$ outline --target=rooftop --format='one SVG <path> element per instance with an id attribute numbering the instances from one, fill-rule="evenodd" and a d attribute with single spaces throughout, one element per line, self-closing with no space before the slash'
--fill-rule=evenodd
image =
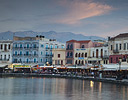
<path id="1" fill-rule="evenodd" d="M 115 40 L 115 38 L 121 38 L 128 37 L 128 33 L 122 33 L 114 37 L 110 38 L 110 40 Z"/>
<path id="2" fill-rule="evenodd" d="M 83 40 L 79 41 L 75 40 L 70 40 L 66 42 L 68 43 L 72 42 L 83 43 L 87 43 L 91 41 L 92 40 Z"/>

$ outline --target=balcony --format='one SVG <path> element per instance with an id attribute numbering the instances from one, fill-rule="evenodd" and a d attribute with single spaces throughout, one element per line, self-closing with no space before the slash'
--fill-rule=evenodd
<path id="1" fill-rule="evenodd" d="M 73 56 L 66 56 L 66 58 L 73 58 Z"/>
<path id="2" fill-rule="evenodd" d="M 119 50 L 113 50 L 113 53 L 119 53 Z"/>
<path id="3" fill-rule="evenodd" d="M 73 50 L 73 48 L 66 48 L 66 50 Z"/>
<path id="4" fill-rule="evenodd" d="M 0 59 L 0 61 L 9 61 L 9 59 Z"/>

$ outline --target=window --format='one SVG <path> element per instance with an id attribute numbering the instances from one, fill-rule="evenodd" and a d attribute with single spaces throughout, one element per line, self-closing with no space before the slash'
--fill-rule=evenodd
<path id="1" fill-rule="evenodd" d="M 111 64 L 113 61 L 112 56 L 111 58 Z"/>
<path id="2" fill-rule="evenodd" d="M 17 55 L 17 51 L 15 51 L 15 55 Z"/>
<path id="3" fill-rule="evenodd" d="M 22 51 L 20 51 L 20 55 L 22 55 Z"/>
<path id="4" fill-rule="evenodd" d="M 82 48 L 84 48 L 84 45 L 82 45 Z"/>
<path id="5" fill-rule="evenodd" d="M 120 51 L 121 49 L 121 43 L 120 45 Z"/>
<path id="6" fill-rule="evenodd" d="M 60 54 L 58 54 L 58 58 L 60 58 Z"/>
<path id="7" fill-rule="evenodd" d="M 79 56 L 80 58 L 80 54 L 79 52 Z"/>
<path id="8" fill-rule="evenodd" d="M 111 44 L 111 49 L 112 51 L 112 47 L 113 47 Z"/>
<path id="9" fill-rule="evenodd" d="M 42 58 L 41 61 L 42 62 L 43 62 Z"/>
<path id="10" fill-rule="evenodd" d="M 0 48 L 1 46 L 1 49 L 3 49 L 3 45 L 1 44 Z"/>
<path id="11" fill-rule="evenodd" d="M 29 44 L 27 44 L 27 48 L 29 48 Z"/>
<path id="12" fill-rule="evenodd" d="M 126 50 L 126 43 L 124 43 L 124 50 Z"/>
<path id="13" fill-rule="evenodd" d="M 1 54 L 1 58 L 2 60 L 2 56 Z"/>
<path id="14" fill-rule="evenodd" d="M 30 60 L 26 59 L 26 63 L 30 62 L 28 61 Z"/>
<path id="15" fill-rule="evenodd" d="M 33 47 L 36 48 L 36 44 L 33 44 Z"/>
<path id="16" fill-rule="evenodd" d="M 127 51 L 128 49 L 128 42 L 127 44 Z"/>
<path id="17" fill-rule="evenodd" d="M 22 44 L 20 44 L 20 48 L 22 48 Z"/>
<path id="18" fill-rule="evenodd" d="M 48 45 L 46 43 L 46 49 L 48 49 Z"/>
<path id="19" fill-rule="evenodd" d="M 34 51 L 34 55 L 36 55 L 36 51 Z"/>
<path id="20" fill-rule="evenodd" d="M 63 60 L 61 60 L 61 65 L 63 65 Z"/>
<path id="21" fill-rule="evenodd" d="M 94 50 L 93 52 L 93 58 L 94 56 Z"/>
<path id="22" fill-rule="evenodd" d="M 82 53 L 81 57 L 84 57 L 84 53 Z"/>
<path id="23" fill-rule="evenodd" d="M 71 58 L 73 55 L 72 51 L 70 54 Z"/>
<path id="24" fill-rule="evenodd" d="M 10 49 L 10 43 L 8 46 L 8 49 Z"/>
<path id="25" fill-rule="evenodd" d="M 26 51 L 26 55 L 29 55 L 29 53 L 30 52 Z"/>
<path id="26" fill-rule="evenodd" d="M 42 43 L 41 47 L 43 48 L 44 46 Z"/>
<path id="27" fill-rule="evenodd" d="M 10 55 L 8 55 L 9 60 L 10 59 Z"/>
<path id="28" fill-rule="evenodd" d="M 34 58 L 34 63 L 36 63 L 36 58 Z"/>
<path id="29" fill-rule="evenodd" d="M 7 44 L 4 45 L 4 49 L 6 52 L 7 48 Z"/>
<path id="30" fill-rule="evenodd" d="M 41 50 L 41 55 L 43 55 L 43 52 Z"/>
<path id="31" fill-rule="evenodd" d="M 75 56 L 76 58 L 78 54 L 76 52 Z"/>
<path id="32" fill-rule="evenodd" d="M 16 43 L 15 46 L 16 49 L 18 47 Z"/>
<path id="33" fill-rule="evenodd" d="M 116 44 L 116 50 L 118 50 L 118 44 Z"/>
<path id="34" fill-rule="evenodd" d="M 4 55 L 4 60 L 6 60 L 6 55 Z"/>
<path id="35" fill-rule="evenodd" d="M 85 57 L 87 57 L 87 53 L 85 53 Z"/>

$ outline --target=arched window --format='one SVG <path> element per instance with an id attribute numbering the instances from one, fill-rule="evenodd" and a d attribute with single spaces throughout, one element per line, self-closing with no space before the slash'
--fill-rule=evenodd
<path id="1" fill-rule="evenodd" d="M 96 58 L 98 58 L 98 49 L 96 49 Z"/>
<path id="2" fill-rule="evenodd" d="M 101 59 L 103 56 L 103 49 L 101 49 Z"/>
<path id="3" fill-rule="evenodd" d="M 7 44 L 4 45 L 4 49 L 6 52 L 7 48 Z"/>
<path id="4" fill-rule="evenodd" d="M 84 57 L 84 53 L 83 54 L 82 52 L 81 57 Z"/>
<path id="5" fill-rule="evenodd" d="M 77 64 L 77 59 L 75 62 L 76 66 Z"/>
<path id="6" fill-rule="evenodd" d="M 85 57 L 87 57 L 87 53 L 85 53 Z"/>
<path id="7" fill-rule="evenodd" d="M 76 58 L 78 55 L 78 53 L 76 53 L 75 56 Z"/>
<path id="8" fill-rule="evenodd" d="M 83 46 L 82 44 L 82 48 L 85 48 L 84 44 Z"/>
<path id="9" fill-rule="evenodd" d="M 94 50 L 93 52 L 93 58 L 94 56 Z"/>
<path id="10" fill-rule="evenodd" d="M 81 62 L 79 59 L 79 64 L 80 66 L 80 62 Z"/>
<path id="11" fill-rule="evenodd" d="M 80 54 L 79 52 L 79 56 L 80 58 Z"/>
<path id="12" fill-rule="evenodd" d="M 84 61 L 82 60 L 81 64 L 84 65 Z"/>
<path id="13" fill-rule="evenodd" d="M 8 46 L 8 49 L 10 49 L 10 43 Z"/>

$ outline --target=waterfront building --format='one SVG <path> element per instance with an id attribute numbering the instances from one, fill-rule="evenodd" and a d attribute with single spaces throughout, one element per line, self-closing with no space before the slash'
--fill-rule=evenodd
<path id="1" fill-rule="evenodd" d="M 61 49 L 53 49 L 52 52 L 53 55 L 52 60 L 52 65 L 65 65 L 65 52 L 66 52 L 65 48 Z"/>
<path id="2" fill-rule="evenodd" d="M 71 41 L 67 41 L 66 44 L 66 64 L 69 65 L 75 65 L 75 58 L 74 60 L 75 55 L 74 50 L 76 49 L 85 48 L 89 48 L 93 47 L 93 42 L 90 40 L 81 41 L 73 40 L 69 40 Z"/>
<path id="3" fill-rule="evenodd" d="M 65 44 L 57 42 L 55 39 L 48 39 L 43 36 L 29 37 L 16 37 L 15 35 L 13 43 L 13 63 L 18 63 L 27 65 L 31 64 L 34 65 L 38 64 L 39 65 L 52 64 L 52 49 L 57 48 L 65 48 Z"/>
<path id="4" fill-rule="evenodd" d="M 101 47 L 94 47 L 90 48 L 90 56 L 88 58 L 88 63 L 91 64 L 108 64 L 109 63 L 109 59 L 108 46 L 103 46 Z"/>
<path id="5" fill-rule="evenodd" d="M 12 61 L 12 49 L 13 41 L 9 40 L 0 40 L 0 67 L 5 67 L 11 67 Z M 0 73 L 3 69 L 1 68 L 1 69 Z"/>
<path id="6" fill-rule="evenodd" d="M 121 60 L 122 64 L 127 64 L 128 60 L 128 33 L 122 33 L 124 34 L 120 34 L 114 37 L 110 37 L 108 38 L 109 50 L 109 56 L 110 54 L 109 58 L 109 62 L 112 63 L 119 63 Z"/>
<path id="7" fill-rule="evenodd" d="M 78 49 L 74 49 L 74 64 L 77 65 L 84 65 L 88 63 L 88 58 L 90 54 L 90 48 L 80 48 Z"/>

